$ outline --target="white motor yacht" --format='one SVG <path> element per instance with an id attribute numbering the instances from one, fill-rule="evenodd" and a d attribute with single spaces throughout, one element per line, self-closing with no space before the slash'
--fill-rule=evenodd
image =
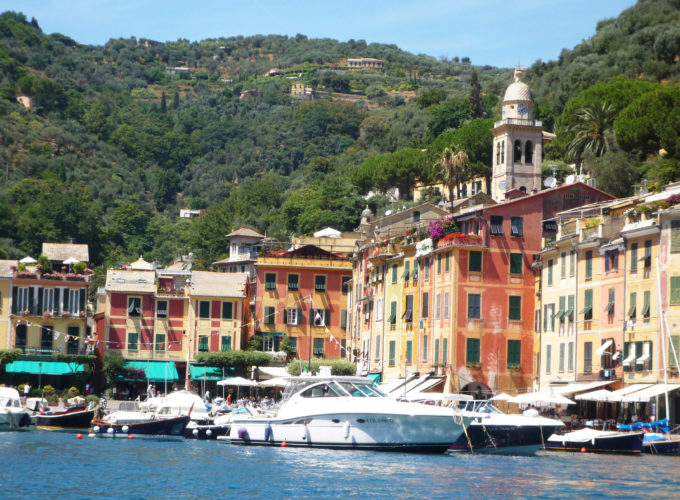
<path id="1" fill-rule="evenodd" d="M 268 445 L 429 452 L 444 452 L 464 433 L 464 426 L 471 420 L 456 408 L 447 408 L 397 401 L 388 397 L 369 379 L 363 377 L 302 376 L 290 378 L 279 406 L 270 412 L 262 414 L 238 411 L 233 415 L 230 440 L 234 444 Z"/>
<path id="2" fill-rule="evenodd" d="M 0 387 L 0 431 L 9 431 L 28 430 L 31 422 L 31 417 L 28 411 L 22 407 L 19 393 L 16 389 L 5 387 Z"/>

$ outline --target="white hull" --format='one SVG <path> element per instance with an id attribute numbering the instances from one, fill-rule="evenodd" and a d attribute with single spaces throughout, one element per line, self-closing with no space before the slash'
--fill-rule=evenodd
<path id="1" fill-rule="evenodd" d="M 20 410 L 16 411 L 12 410 L 5 410 L 0 413 L 0 432 L 11 431 L 26 431 L 31 428 L 27 426 L 20 426 L 22 419 L 27 418 L 30 423 L 30 416 L 27 411 Z"/>
<path id="2" fill-rule="evenodd" d="M 153 440 L 158 441 L 179 441 L 184 440 L 184 435 L 156 435 L 134 434 L 133 439 Z M 88 437 L 106 438 L 115 439 L 130 439 L 128 434 L 124 433 L 97 433 L 99 434 L 90 433 Z"/>

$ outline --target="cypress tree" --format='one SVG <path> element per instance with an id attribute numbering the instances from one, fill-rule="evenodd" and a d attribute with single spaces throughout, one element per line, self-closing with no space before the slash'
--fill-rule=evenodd
<path id="1" fill-rule="evenodd" d="M 173 103 L 173 109 L 175 109 L 175 110 L 179 108 L 179 92 L 177 92 L 174 94 Z"/>
<path id="2" fill-rule="evenodd" d="M 167 112 L 167 105 L 165 92 L 162 92 L 161 99 L 160 108 L 160 112 L 164 114 Z"/>
<path id="3" fill-rule="evenodd" d="M 472 119 L 481 118 L 483 114 L 482 109 L 481 97 L 478 76 L 476 70 L 473 69 L 471 76 L 471 79 L 470 86 L 471 84 L 469 102 L 470 100 L 470 114 Z"/>

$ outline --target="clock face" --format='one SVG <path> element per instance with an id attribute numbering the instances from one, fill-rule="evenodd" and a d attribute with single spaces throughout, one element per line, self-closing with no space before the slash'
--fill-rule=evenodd
<path id="1" fill-rule="evenodd" d="M 528 106 L 525 104 L 520 104 L 518 107 L 518 110 L 521 115 L 527 114 L 528 110 Z"/>

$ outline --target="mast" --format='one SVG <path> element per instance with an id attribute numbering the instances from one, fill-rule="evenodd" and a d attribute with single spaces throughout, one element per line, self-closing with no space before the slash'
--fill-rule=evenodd
<path id="1" fill-rule="evenodd" d="M 657 293 L 658 315 L 660 327 L 659 329 L 661 346 L 663 372 L 665 388 L 664 394 L 665 400 L 665 410 L 666 418 L 670 421 L 668 390 L 667 388 L 668 380 L 665 343 L 664 326 L 664 314 L 661 291 L 661 277 L 658 251 L 659 253 L 660 243 L 657 247 L 656 270 L 657 274 L 656 280 L 657 286 Z M 661 231 L 659 234 L 659 241 L 661 238 Z"/>

